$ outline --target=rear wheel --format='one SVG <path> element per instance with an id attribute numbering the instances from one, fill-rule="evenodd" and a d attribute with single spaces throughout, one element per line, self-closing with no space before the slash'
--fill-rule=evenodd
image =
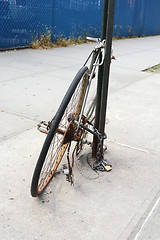
<path id="1" fill-rule="evenodd" d="M 34 197 L 42 193 L 45 188 L 53 176 L 67 148 L 69 141 L 66 136 L 68 131 L 70 130 L 71 122 L 73 117 L 78 120 L 79 115 L 83 101 L 85 90 L 87 86 L 88 82 L 88 69 L 85 65 L 79 71 L 72 82 L 58 110 L 54 118 L 53 118 L 51 126 L 45 141 L 38 160 L 33 176 L 31 187 L 31 195 Z"/>
<path id="2" fill-rule="evenodd" d="M 90 97 L 89 102 L 86 103 L 87 108 L 88 106 L 86 113 L 83 115 L 81 123 L 86 127 L 92 130 L 95 130 L 93 129 L 95 117 L 96 95 L 96 94 L 91 98 Z M 83 149 L 85 144 L 91 145 L 92 144 L 90 140 L 88 138 L 88 131 L 84 129 L 81 128 L 81 136 L 78 142 L 77 141 L 76 150 L 76 156 L 77 156 L 81 153 Z"/>

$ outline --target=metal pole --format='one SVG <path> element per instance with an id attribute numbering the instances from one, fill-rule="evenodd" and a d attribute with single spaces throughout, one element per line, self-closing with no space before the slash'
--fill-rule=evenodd
<path id="1" fill-rule="evenodd" d="M 102 89 L 101 104 L 100 115 L 99 126 L 99 130 L 102 135 L 104 135 L 105 125 L 106 113 L 108 96 L 109 78 L 110 67 L 111 57 L 112 40 L 113 30 L 114 18 L 115 0 L 109 0 L 108 3 L 108 16 L 106 32 L 106 48 L 103 73 Z M 102 152 L 103 150 L 103 145 L 102 147 Z"/>
<path id="2" fill-rule="evenodd" d="M 99 120 L 101 104 L 102 87 L 103 71 L 103 66 L 102 64 L 99 68 L 98 75 L 97 92 L 96 108 L 95 117 L 95 128 L 98 129 L 99 129 Z M 102 18 L 101 35 L 101 40 L 107 39 L 106 38 L 106 32 L 107 20 L 108 4 L 108 0 L 103 0 L 103 5 Z M 92 155 L 92 157 L 96 157 L 98 143 L 98 139 L 95 135 L 93 138 Z"/>

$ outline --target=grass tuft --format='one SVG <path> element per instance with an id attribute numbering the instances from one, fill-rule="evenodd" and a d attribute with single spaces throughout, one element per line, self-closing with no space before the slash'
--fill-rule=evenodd
<path id="1" fill-rule="evenodd" d="M 157 65 L 150 67 L 147 69 L 146 69 L 142 71 L 153 73 L 159 73 L 160 75 L 160 64 L 157 64 Z"/>
<path id="2" fill-rule="evenodd" d="M 41 35 L 40 39 L 36 40 L 32 42 L 31 47 L 34 49 L 47 49 L 55 47 L 66 47 L 71 45 L 82 44 L 87 42 L 87 40 L 83 38 L 80 37 L 76 38 L 72 38 L 70 37 L 69 39 L 61 37 L 59 38 L 54 42 L 51 41 L 51 35 L 49 31 L 48 33 L 44 34 Z"/>

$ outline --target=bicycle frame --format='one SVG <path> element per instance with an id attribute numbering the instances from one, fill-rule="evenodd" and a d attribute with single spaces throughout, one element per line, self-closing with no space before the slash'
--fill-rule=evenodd
<path id="1" fill-rule="evenodd" d="M 91 84 L 94 77 L 95 72 L 97 67 L 98 67 L 103 64 L 104 58 L 105 45 L 105 41 L 101 41 L 103 42 L 98 42 L 100 43 L 96 46 L 87 59 L 84 65 L 85 66 L 88 62 L 91 57 L 91 61 L 89 69 L 89 76 L 88 83 L 85 94 L 81 110 L 78 121 L 78 125 L 80 124 L 82 116 L 84 112 L 88 96 Z M 96 93 L 93 100 L 94 104 L 96 101 Z M 86 111 L 89 112 L 90 110 L 90 108 Z M 101 62 L 98 61 L 101 59 Z M 91 107 L 93 107 L 93 103 L 92 105 Z M 90 37 L 89 40 L 91 40 Z"/>
<path id="2" fill-rule="evenodd" d="M 88 101 L 91 91 L 91 87 L 92 81 L 96 74 L 96 70 L 99 66 L 103 64 L 104 59 L 105 47 L 105 41 L 100 42 L 99 39 L 97 45 L 90 54 L 85 63 L 82 67 L 77 73 L 63 99 L 55 115 L 51 121 L 47 122 L 43 121 L 38 125 L 38 129 L 42 132 L 47 134 L 47 136 L 39 156 L 35 170 L 33 175 L 31 187 L 31 193 L 33 197 L 35 197 L 40 194 L 45 188 L 51 179 L 58 167 L 64 155 L 65 151 L 67 151 L 67 155 L 68 165 L 69 171 L 67 175 L 69 180 L 73 185 L 73 175 L 72 170 L 74 163 L 74 153 L 77 157 L 83 149 L 84 144 L 91 145 L 91 142 L 87 141 L 86 136 L 88 132 L 95 136 L 100 140 L 99 149 L 97 154 L 97 160 L 99 159 L 98 154 L 102 154 L 100 150 L 102 140 L 107 137 L 102 135 L 95 127 L 93 123 L 94 117 L 95 117 L 94 113 L 96 102 L 96 95 L 95 93 L 91 104 L 88 104 L 87 99 Z M 72 140 L 76 142 L 74 149 L 72 153 L 72 165 L 70 164 L 69 155 Z M 98 169 L 102 169 L 104 170 L 107 164 L 103 161 L 92 167 Z M 88 110 L 84 108 L 88 105 Z"/>

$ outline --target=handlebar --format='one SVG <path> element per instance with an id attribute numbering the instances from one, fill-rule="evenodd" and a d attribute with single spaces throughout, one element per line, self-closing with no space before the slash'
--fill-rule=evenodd
<path id="1" fill-rule="evenodd" d="M 95 42 L 99 42 L 97 43 L 101 42 L 101 39 L 99 38 L 87 37 L 86 37 L 87 40 Z"/>

